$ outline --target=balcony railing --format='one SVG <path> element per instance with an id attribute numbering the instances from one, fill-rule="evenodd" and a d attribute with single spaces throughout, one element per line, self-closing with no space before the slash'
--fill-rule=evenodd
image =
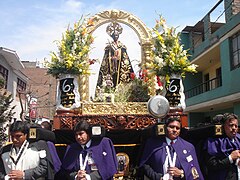
<path id="1" fill-rule="evenodd" d="M 221 76 L 219 76 L 217 77 L 212 79 L 196 86 L 190 89 L 185 91 L 185 97 L 186 99 L 203 93 L 214 89 L 219 87 L 222 86 L 222 80 Z"/>

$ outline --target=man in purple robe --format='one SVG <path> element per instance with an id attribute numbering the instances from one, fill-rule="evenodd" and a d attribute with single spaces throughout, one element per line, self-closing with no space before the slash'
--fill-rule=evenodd
<path id="1" fill-rule="evenodd" d="M 101 138 L 92 138 L 91 132 L 91 128 L 87 121 L 80 121 L 74 128 L 75 138 L 77 142 L 72 144 L 68 146 L 62 162 L 62 168 L 69 174 L 71 179 L 90 179 L 92 180 L 97 179 L 101 179 L 106 180 L 113 179 L 114 174 L 117 173 L 117 162 L 116 153 L 111 140 L 105 137 Z"/>
<path id="2" fill-rule="evenodd" d="M 216 138 L 208 138 L 204 147 L 207 153 L 206 155 L 205 153 L 205 160 L 207 167 L 208 172 L 207 176 L 209 180 L 213 179 L 220 180 L 236 180 L 240 178 L 240 142 L 240 134 L 236 133 L 238 132 L 238 119 L 237 115 L 233 114 L 226 113 L 223 115 L 217 115 L 217 117 L 222 124 L 223 126 L 223 136 Z"/>
<path id="3" fill-rule="evenodd" d="M 203 178 L 199 165 L 196 154 L 194 146 L 188 142 L 179 137 L 181 127 L 181 123 L 179 119 L 175 117 L 171 117 L 166 120 L 165 128 L 166 136 L 164 137 L 152 137 L 146 142 L 142 158 L 141 157 L 140 167 L 143 172 L 145 177 L 149 179 L 156 180 L 170 180 L 182 179 L 191 180 L 195 179 L 202 180 Z"/>

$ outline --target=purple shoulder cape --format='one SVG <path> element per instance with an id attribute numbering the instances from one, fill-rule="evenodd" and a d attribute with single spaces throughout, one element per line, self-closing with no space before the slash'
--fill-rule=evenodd
<path id="1" fill-rule="evenodd" d="M 230 155 L 233 150 L 240 149 L 240 134 L 237 134 L 235 138 L 235 142 L 232 142 L 228 137 L 210 138 L 207 139 L 206 143 L 204 148 L 207 149 L 208 153 L 213 156 L 224 157 L 228 157 L 226 156 Z"/>
<path id="2" fill-rule="evenodd" d="M 204 150 L 208 150 L 207 151 L 210 156 L 214 156 L 220 159 L 223 159 L 228 157 L 231 153 L 233 151 L 237 149 L 240 149 L 240 134 L 237 134 L 235 138 L 235 142 L 232 142 L 232 140 L 225 136 L 224 137 L 212 138 L 208 138 L 204 146 Z M 214 179 L 224 180 L 227 174 L 227 170 L 226 168 L 218 171 L 209 171 L 209 178 Z"/>
<path id="3" fill-rule="evenodd" d="M 200 169 L 199 165 L 194 146 L 190 143 L 186 141 L 179 137 L 177 141 L 172 145 L 177 155 L 178 162 L 180 163 L 181 168 L 183 168 L 185 174 L 185 178 L 188 180 L 193 180 L 193 178 L 192 169 L 196 169 L 199 175 L 199 180 L 203 180 L 204 179 Z M 155 138 L 150 138 L 146 143 L 144 151 L 142 158 L 140 162 L 140 168 L 144 164 L 149 164 L 155 172 L 162 173 L 163 175 L 163 170 L 162 165 L 164 164 L 166 157 L 166 148 L 167 144 L 165 140 L 165 136 L 164 138 L 160 138 L 154 137 Z"/>
<path id="4" fill-rule="evenodd" d="M 87 151 L 92 152 L 92 158 L 93 158 L 95 162 L 102 179 L 111 179 L 113 175 L 117 172 L 117 164 L 116 153 L 111 140 L 105 137 L 101 139 L 92 139 L 91 145 L 87 150 Z M 78 171 L 79 169 L 79 155 L 82 151 L 82 147 L 77 143 L 73 143 L 67 147 L 67 149 L 62 162 L 62 168 L 66 170 L 70 173 L 71 172 Z"/>

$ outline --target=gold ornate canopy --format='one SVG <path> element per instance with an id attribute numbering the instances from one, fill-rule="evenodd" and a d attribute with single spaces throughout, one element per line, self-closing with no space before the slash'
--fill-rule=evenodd
<path id="1" fill-rule="evenodd" d="M 150 54 L 152 46 L 150 30 L 146 26 L 140 19 L 133 15 L 127 12 L 120 10 L 109 10 L 98 13 L 90 18 L 94 25 L 87 30 L 92 33 L 99 27 L 104 24 L 111 22 L 115 22 L 122 23 L 132 28 L 139 38 L 141 50 L 141 64 L 145 64 L 150 61 L 151 61 Z M 80 82 L 80 94 L 82 102 L 81 114 L 106 114 L 106 108 L 109 114 L 148 114 L 147 109 L 146 103 L 113 103 L 115 104 L 109 103 L 94 103 L 89 100 L 89 81 L 88 76 L 82 76 Z"/>
<path id="2" fill-rule="evenodd" d="M 91 17 L 90 18 L 94 25 L 87 29 L 91 33 L 92 33 L 99 27 L 104 24 L 111 22 L 117 22 L 125 24 L 134 30 L 136 33 L 139 39 L 141 48 L 141 62 L 142 64 L 146 64 L 146 62 L 150 61 L 150 54 L 152 45 L 151 40 L 151 36 L 150 31 L 142 21 L 135 16 L 131 14 L 124 11 L 118 10 L 107 10 L 109 11 L 104 11 L 97 14 Z M 81 96 L 83 101 L 89 101 L 89 86 L 88 81 L 89 80 L 85 79 L 80 86 Z"/>

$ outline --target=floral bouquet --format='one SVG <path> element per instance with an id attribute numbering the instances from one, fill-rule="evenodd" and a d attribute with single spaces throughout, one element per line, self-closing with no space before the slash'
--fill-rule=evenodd
<path id="1" fill-rule="evenodd" d="M 188 60 L 188 56 L 187 51 L 183 49 L 183 45 L 180 44 L 180 33 L 176 33 L 176 28 L 168 27 L 164 18 L 160 15 L 160 19 L 156 21 L 156 24 L 152 31 L 153 35 L 153 43 L 154 47 L 152 51 L 152 61 L 146 64 L 146 70 L 147 68 L 149 78 L 153 79 L 154 78 L 156 83 L 158 80 L 155 76 L 160 77 L 161 80 L 165 80 L 168 85 L 170 77 L 170 75 L 177 74 L 184 78 L 186 73 L 197 73 L 196 69 L 197 65 L 193 64 Z"/>
<path id="2" fill-rule="evenodd" d="M 48 69 L 48 74 L 52 74 L 53 76 L 57 77 L 61 74 L 73 74 L 77 75 L 86 74 L 90 74 L 89 69 L 89 65 L 91 64 L 91 60 L 88 59 L 88 55 L 91 49 L 91 43 L 92 45 L 94 39 L 91 32 L 88 32 L 88 28 L 93 25 L 93 21 L 90 19 L 87 21 L 85 18 L 81 17 L 79 21 L 75 23 L 73 28 L 69 27 L 67 29 L 63 35 L 62 34 L 62 39 L 61 41 L 57 41 L 58 48 L 58 52 L 57 53 L 53 52 L 51 52 L 51 62 L 47 63 Z"/>

